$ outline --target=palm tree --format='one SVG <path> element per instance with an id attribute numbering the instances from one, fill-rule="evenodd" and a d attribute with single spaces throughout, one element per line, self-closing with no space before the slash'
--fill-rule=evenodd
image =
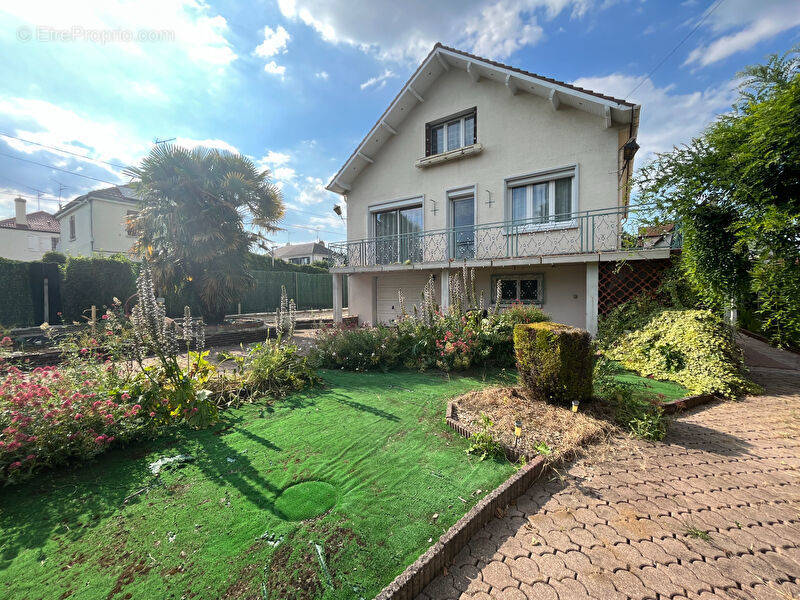
<path id="1" fill-rule="evenodd" d="M 225 313 L 254 282 L 246 266 L 246 257 L 251 246 L 266 241 L 261 234 L 246 229 L 251 223 L 268 232 L 278 230 L 275 224 L 283 215 L 284 209 L 280 190 L 271 182 L 269 170 L 259 171 L 248 157 L 200 147 L 191 150 L 171 145 L 156 145 L 138 166 L 125 170 L 133 179 L 132 184 L 142 198 L 142 208 L 127 224 L 128 232 L 139 237 L 133 251 L 150 265 L 158 290 L 187 293 L 199 303 L 208 322 L 221 323 Z"/>

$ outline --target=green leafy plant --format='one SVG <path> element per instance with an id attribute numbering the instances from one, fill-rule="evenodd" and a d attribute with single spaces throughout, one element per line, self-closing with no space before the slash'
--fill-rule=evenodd
<path id="1" fill-rule="evenodd" d="M 747 379 L 741 351 L 733 338 L 729 329 L 719 317 L 707 310 L 664 310 L 659 312 L 639 329 L 625 334 L 605 351 L 607 357 L 619 361 L 627 368 L 647 377 L 677 382 L 696 394 L 713 393 L 725 396 L 734 396 L 744 393 L 757 392 L 760 388 Z"/>
<path id="2" fill-rule="evenodd" d="M 539 454 L 543 456 L 547 456 L 552 454 L 552 449 L 546 442 L 542 441 L 534 445 L 534 450 Z"/>
<path id="3" fill-rule="evenodd" d="M 246 356 L 237 358 L 240 366 L 240 385 L 252 399 L 265 395 L 275 398 L 282 397 L 294 392 L 319 383 L 320 379 L 307 357 L 301 355 L 296 345 L 267 340 L 250 348 Z"/>
<path id="4" fill-rule="evenodd" d="M 472 434 L 469 439 L 470 445 L 466 452 L 468 454 L 478 455 L 480 462 L 490 457 L 498 456 L 503 453 L 502 447 L 498 441 L 494 439 L 491 433 L 494 424 L 491 420 L 485 413 L 481 413 L 481 417 L 480 429 Z"/>
<path id="5" fill-rule="evenodd" d="M 693 538 L 700 539 L 706 541 L 710 541 L 711 537 L 707 531 L 698 528 L 694 526 L 689 526 L 686 531 L 686 535 Z"/>

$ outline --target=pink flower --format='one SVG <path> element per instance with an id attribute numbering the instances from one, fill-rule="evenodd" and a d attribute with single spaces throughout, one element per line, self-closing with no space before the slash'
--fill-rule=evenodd
<path id="1" fill-rule="evenodd" d="M 156 413 L 153 411 L 152 410 L 149 414 L 150 418 L 155 417 Z"/>
<path id="2" fill-rule="evenodd" d="M 107 314 L 103 314 L 101 318 L 104 320 L 108 319 L 109 317 L 109 315 Z"/>
<path id="3" fill-rule="evenodd" d="M 102 444 L 106 439 L 106 436 L 104 435 L 99 435 L 101 436 L 97 436 L 94 441 L 98 444 Z"/>
<path id="4" fill-rule="evenodd" d="M 85 354 L 89 351 L 88 348 L 81 348 L 80 351 L 81 354 Z"/>
<path id="5" fill-rule="evenodd" d="M 80 413 L 76 413 L 74 417 L 75 420 L 79 420 L 84 416 Z"/>
<path id="6" fill-rule="evenodd" d="M 22 466 L 22 464 L 20 461 L 17 461 L 13 462 L 9 465 L 8 470 L 14 470 Z"/>
<path id="7" fill-rule="evenodd" d="M 131 398 L 130 394 L 127 392 L 123 392 L 121 396 L 122 401 L 123 400 L 127 400 Z"/>

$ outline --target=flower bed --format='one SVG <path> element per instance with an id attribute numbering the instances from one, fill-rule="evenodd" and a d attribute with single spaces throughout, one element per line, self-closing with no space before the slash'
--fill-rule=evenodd
<path id="1" fill-rule="evenodd" d="M 12 367 L 7 370 L 0 387 L 0 480 L 13 481 L 25 477 L 42 468 L 62 464 L 71 459 L 85 460 L 103 452 L 112 442 L 128 440 L 153 430 L 154 422 L 127 392 L 111 395 L 97 391 L 97 381 L 89 378 L 77 383 L 55 367 L 38 367 L 29 374 Z"/>
<path id="2" fill-rule="evenodd" d="M 405 310 L 405 298 L 401 289 L 397 291 L 401 315 L 395 326 L 359 327 L 332 327 L 323 329 L 318 336 L 312 357 L 315 363 L 323 368 L 358 371 L 387 370 L 403 367 L 419 370 L 437 369 L 445 371 L 465 371 L 478 366 L 510 367 L 514 365 L 513 329 L 516 324 L 526 324 L 550 320 L 542 311 L 532 306 L 516 303 L 501 312 L 497 306 L 491 311 L 485 309 L 483 299 L 476 300 L 474 290 L 470 291 L 473 278 L 465 269 L 460 277 L 453 277 L 452 306 L 444 313 L 435 305 L 432 279 L 425 287 L 421 307 L 410 313 Z"/>

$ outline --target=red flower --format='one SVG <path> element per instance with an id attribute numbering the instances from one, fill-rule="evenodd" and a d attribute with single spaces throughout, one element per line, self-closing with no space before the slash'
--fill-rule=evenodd
<path id="1" fill-rule="evenodd" d="M 79 420 L 84 416 L 80 413 L 76 413 L 74 417 L 75 420 Z"/>

